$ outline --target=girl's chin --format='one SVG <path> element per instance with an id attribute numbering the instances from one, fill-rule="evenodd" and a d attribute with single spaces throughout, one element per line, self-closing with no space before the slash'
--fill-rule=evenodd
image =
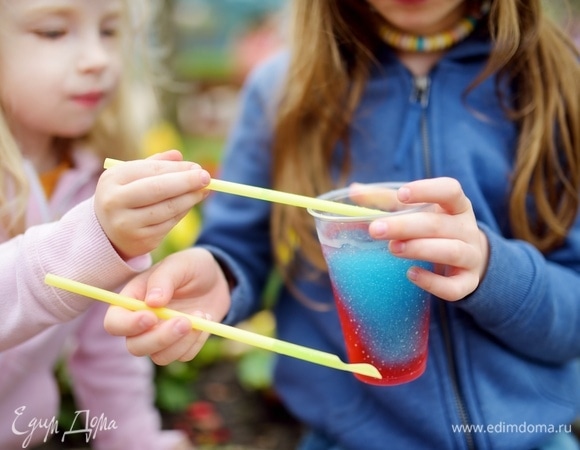
<path id="1" fill-rule="evenodd" d="M 91 126 L 85 127 L 72 128 L 58 131 L 54 133 L 57 138 L 66 139 L 79 139 L 87 136 L 91 131 L 94 127 L 94 124 L 91 124 Z"/>

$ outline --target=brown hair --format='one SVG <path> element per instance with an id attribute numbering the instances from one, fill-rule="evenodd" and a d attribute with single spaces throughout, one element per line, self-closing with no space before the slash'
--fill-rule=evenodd
<path id="1" fill-rule="evenodd" d="M 494 0 L 489 15 L 489 34 L 495 44 L 486 67 L 472 86 L 494 73 L 499 73 L 498 83 L 505 80 L 519 89 L 515 104 L 510 107 L 504 102 L 507 113 L 516 123 L 520 132 L 513 174 L 509 213 L 514 236 L 529 242 L 545 253 L 561 245 L 578 212 L 580 183 L 580 71 L 577 59 L 578 53 L 570 39 L 542 13 L 540 0 Z M 375 18 L 367 3 L 359 0 L 296 0 L 294 4 L 290 65 L 275 123 L 273 147 L 273 188 L 315 196 L 334 187 L 329 169 L 332 150 L 342 140 L 348 150 L 348 126 L 364 89 L 373 57 L 380 42 L 375 33 L 369 33 Z M 291 261 L 298 247 L 301 255 L 318 269 L 326 270 L 310 217 L 303 209 L 274 205 L 272 215 L 272 243 L 276 251 L 276 263 L 286 278 L 294 268 Z M 346 150 L 341 175 L 346 175 L 349 169 L 349 158 Z M 532 198 L 533 209 L 528 207 Z"/>

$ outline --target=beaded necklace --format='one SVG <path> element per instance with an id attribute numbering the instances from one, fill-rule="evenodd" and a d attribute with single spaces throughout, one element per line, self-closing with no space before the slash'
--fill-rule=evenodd
<path id="1" fill-rule="evenodd" d="M 446 31 L 427 36 L 422 35 L 418 36 L 398 31 L 385 23 L 381 24 L 379 31 L 380 37 L 389 45 L 400 50 L 414 52 L 432 52 L 444 50 L 449 48 L 466 38 L 474 29 L 479 19 L 489 11 L 489 1 L 485 1 L 478 12 L 468 14 L 451 29 Z"/>

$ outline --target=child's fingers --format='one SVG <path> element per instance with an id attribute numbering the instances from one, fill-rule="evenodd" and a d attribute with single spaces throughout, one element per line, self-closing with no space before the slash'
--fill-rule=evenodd
<path id="1" fill-rule="evenodd" d="M 459 300 L 475 290 L 478 283 L 478 279 L 472 275 L 469 271 L 457 270 L 454 273 L 442 275 L 417 267 L 412 267 L 407 274 L 408 278 L 415 284 L 426 291 L 441 299 L 451 301 Z"/>
<path id="2" fill-rule="evenodd" d="M 195 342 L 182 356 L 178 358 L 179 361 L 186 362 L 192 360 L 200 351 L 211 334 L 207 332 L 202 332 L 198 338 Z"/>
<path id="3" fill-rule="evenodd" d="M 397 199 L 397 191 L 386 187 L 378 187 L 374 185 L 370 185 L 359 183 L 354 183 L 349 186 L 349 194 L 351 199 L 356 205 L 386 211 L 395 211 L 401 209 L 401 205 L 404 205 Z"/>
<path id="4" fill-rule="evenodd" d="M 116 234 L 128 240 L 131 235 L 133 240 L 144 239 L 161 234 L 164 235 L 174 226 L 192 209 L 194 205 L 202 201 L 206 195 L 204 192 L 192 192 L 160 202 L 157 204 L 129 210 L 116 215 L 110 220 L 111 226 L 116 227 Z"/>
<path id="5" fill-rule="evenodd" d="M 183 160 L 183 156 L 180 151 L 173 149 L 162 152 L 158 153 L 157 153 L 146 158 L 146 159 L 151 160 L 162 160 L 177 161 L 181 161 Z"/>
<path id="6" fill-rule="evenodd" d="M 151 311 L 143 311 L 133 312 L 117 306 L 110 306 L 107 311 L 104 321 L 104 329 L 110 334 L 116 336 L 124 336 L 129 337 L 138 335 L 154 327 L 160 321 Z"/>
<path id="7" fill-rule="evenodd" d="M 146 294 L 146 285 L 148 272 L 153 269 L 149 268 L 148 270 L 137 275 L 126 284 L 122 289 L 119 295 L 121 295 L 135 299 L 143 299 Z"/>
<path id="8" fill-rule="evenodd" d="M 137 179 L 123 186 L 122 195 L 122 202 L 132 208 L 137 208 L 155 204 L 165 200 L 170 199 L 194 192 L 198 194 L 195 200 L 203 199 L 206 194 L 202 191 L 209 183 L 211 179 L 209 173 L 202 169 L 189 167 L 191 169 L 169 172 L 170 173 L 157 174 Z"/>
<path id="9" fill-rule="evenodd" d="M 398 192 L 398 197 L 402 202 L 409 203 L 432 203 L 440 205 L 447 213 L 454 215 L 464 213 L 472 208 L 470 201 L 464 192 L 459 182 L 452 178 L 443 177 L 439 178 L 420 180 L 411 182 L 401 187 Z"/>
<path id="10" fill-rule="evenodd" d="M 423 238 L 442 238 L 468 240 L 472 239 L 477 231 L 477 225 L 474 218 L 471 214 L 453 215 L 440 212 L 420 211 L 411 214 L 393 215 L 378 219 L 369 225 L 369 231 L 374 238 L 379 239 L 388 239 L 405 240 Z"/>
<path id="11" fill-rule="evenodd" d="M 172 361 L 179 359 L 195 344 L 201 333 L 193 329 L 190 322 L 185 318 L 179 317 L 160 322 L 153 330 L 132 337 L 127 339 L 127 347 L 132 354 L 140 356 L 150 355 L 157 364 L 165 365 Z"/>
<path id="12" fill-rule="evenodd" d="M 208 333 L 204 332 L 194 333 L 189 333 L 171 345 L 156 353 L 149 354 L 151 358 L 157 365 L 165 365 L 178 360 L 184 362 L 190 361 L 192 359 L 197 355 L 205 343 L 209 335 Z"/>
<path id="13" fill-rule="evenodd" d="M 469 269 L 473 268 L 480 259 L 480 255 L 475 247 L 457 239 L 414 239 L 409 241 L 391 241 L 389 244 L 389 249 L 391 253 L 399 257 L 415 260 L 428 261 L 438 264 Z"/>
<path id="14" fill-rule="evenodd" d="M 128 184 L 136 180 L 160 175 L 192 170 L 201 170 L 201 165 L 190 161 L 158 159 L 144 159 L 140 160 L 126 161 L 111 167 L 102 175 L 109 177 L 115 177 L 116 183 L 122 185 Z"/>
<path id="15" fill-rule="evenodd" d="M 181 193 L 180 194 L 162 199 L 157 202 L 141 206 L 137 206 L 130 210 L 132 216 L 131 221 L 148 225 L 153 225 L 164 222 L 177 216 L 183 217 L 188 211 L 207 197 L 209 191 L 203 190 L 194 190 Z"/>
<path id="16" fill-rule="evenodd" d="M 184 285 L 191 283 L 195 283 L 195 274 L 193 273 L 196 262 L 195 257 L 191 258 L 188 256 L 193 254 L 193 249 L 191 249 L 169 255 L 162 261 L 152 268 L 147 275 L 145 301 L 149 307 L 161 307 L 166 306 L 173 299 L 176 290 L 184 289 Z M 172 302 L 171 308 L 175 309 L 182 310 L 187 303 L 182 299 Z M 191 312 L 192 308 L 185 312 Z"/>

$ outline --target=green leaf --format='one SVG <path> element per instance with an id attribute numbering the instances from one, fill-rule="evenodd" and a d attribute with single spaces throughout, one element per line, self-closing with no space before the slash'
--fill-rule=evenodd
<path id="1" fill-rule="evenodd" d="M 162 377 L 157 379 L 157 404 L 160 409 L 171 412 L 180 412 L 185 410 L 186 408 L 194 399 L 193 391 L 188 383 L 167 377 Z"/>
<path id="2" fill-rule="evenodd" d="M 271 387 L 274 358 L 273 353 L 263 350 L 256 350 L 246 353 L 240 360 L 237 367 L 238 377 L 241 385 L 248 390 L 263 390 Z"/>

